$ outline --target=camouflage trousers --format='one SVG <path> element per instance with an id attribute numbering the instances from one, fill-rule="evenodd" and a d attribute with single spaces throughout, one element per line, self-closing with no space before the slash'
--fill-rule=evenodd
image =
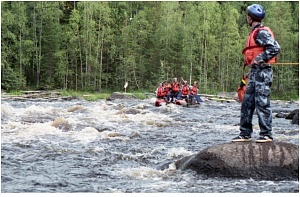
<path id="1" fill-rule="evenodd" d="M 242 104 L 241 108 L 240 129 L 240 135 L 245 136 L 249 136 L 253 133 L 252 122 L 253 115 L 255 108 L 258 116 L 258 121 L 260 129 L 260 135 L 264 136 L 266 135 L 272 138 L 272 112 L 270 104 L 270 88 L 272 83 L 273 75 L 272 66 L 265 66 L 265 67 L 254 65 L 251 70 L 250 80 L 249 81 Z"/>

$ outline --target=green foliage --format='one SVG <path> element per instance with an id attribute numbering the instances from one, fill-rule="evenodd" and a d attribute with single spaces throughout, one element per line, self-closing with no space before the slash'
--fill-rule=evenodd
<path id="1" fill-rule="evenodd" d="M 156 2 L 144 1 L 107 1 L 81 1 L 77 2 L 37 1 L 24 2 L 20 1 L 2 1 L 1 6 L 1 38 L 2 88 L 9 89 L 20 89 L 28 87 L 39 88 L 72 90 L 82 92 L 86 91 L 93 92 L 107 90 L 122 91 L 125 81 L 129 82 L 129 89 L 133 91 L 147 89 L 151 92 L 155 90 L 159 81 L 169 80 L 175 77 L 183 78 L 189 82 L 198 81 L 201 93 L 216 93 L 222 91 L 235 91 L 240 81 L 243 63 L 243 57 L 241 53 L 250 29 L 245 23 L 246 17 L 245 9 L 252 2 L 182 1 L 174 2 L 160 1 Z M 278 57 L 279 62 L 298 62 L 299 54 L 299 2 L 280 2 L 265 1 L 260 2 L 266 10 L 266 15 L 263 24 L 271 28 L 282 49 Z M 274 77 L 272 92 L 275 96 L 294 97 L 299 91 L 299 67 L 278 65 L 274 67 Z"/>
<path id="2" fill-rule="evenodd" d="M 141 100 L 148 98 L 147 97 L 144 93 L 138 92 L 134 92 L 133 95 L 137 98 Z"/>
<path id="3" fill-rule="evenodd" d="M 110 95 L 112 93 L 105 92 L 107 93 L 99 93 L 85 92 L 87 91 L 83 92 L 79 91 L 62 90 L 61 93 L 62 96 L 70 96 L 84 99 L 90 101 L 96 101 L 102 99 L 107 99 Z"/>
<path id="4" fill-rule="evenodd" d="M 10 95 L 15 95 L 13 96 L 18 95 L 23 95 L 25 94 L 18 90 L 12 90 L 7 93 Z"/>
<path id="5" fill-rule="evenodd" d="M 1 70 L 1 89 L 9 91 L 21 89 L 25 87 L 25 78 L 19 73 L 13 70 L 11 67 L 7 66 L 6 68 L 2 67 Z"/>

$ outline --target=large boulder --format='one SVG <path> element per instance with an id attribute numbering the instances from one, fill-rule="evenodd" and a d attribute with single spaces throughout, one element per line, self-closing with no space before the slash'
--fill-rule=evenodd
<path id="1" fill-rule="evenodd" d="M 112 101 L 116 99 L 136 99 L 136 98 L 133 94 L 127 93 L 114 92 L 114 93 L 110 95 L 107 99 L 108 101 Z"/>
<path id="2" fill-rule="evenodd" d="M 287 115 L 286 119 L 291 119 L 292 120 L 291 123 L 294 124 L 298 124 L 299 126 L 299 109 L 296 109 L 292 111 Z"/>
<path id="3" fill-rule="evenodd" d="M 281 109 L 273 109 L 272 111 L 276 113 L 277 111 L 277 114 L 275 114 L 276 119 L 277 118 L 283 118 L 287 119 L 292 120 L 291 123 L 294 124 L 298 124 L 299 126 L 299 109 L 292 110 L 292 111 Z"/>
<path id="4" fill-rule="evenodd" d="M 292 120 L 294 116 L 298 113 L 299 115 L 299 109 L 295 109 L 295 110 L 289 112 L 289 113 L 286 117 L 286 119 L 288 119 Z"/>
<path id="5" fill-rule="evenodd" d="M 295 115 L 294 115 L 291 123 L 294 124 L 298 124 L 299 126 L 299 110 L 298 110 Z"/>
<path id="6" fill-rule="evenodd" d="M 194 155 L 186 157 L 176 162 L 177 169 L 191 169 L 196 171 L 201 174 L 214 177 L 248 178 L 270 180 L 299 180 L 299 146 L 293 144 L 282 142 L 257 143 L 251 142 L 236 142 L 234 143 L 228 143 L 216 145 L 207 148 Z"/>

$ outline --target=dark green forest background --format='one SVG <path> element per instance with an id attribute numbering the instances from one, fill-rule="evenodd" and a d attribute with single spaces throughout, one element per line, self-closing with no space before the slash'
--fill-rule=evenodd
<path id="1" fill-rule="evenodd" d="M 282 49 L 277 58 L 278 62 L 285 63 L 297 63 L 299 58 L 299 2 L 295 1 L 230 2 L 164 1 L 106 1 L 81 1 L 24 1 L 1 1 L 1 90 L 58 89 L 82 91 L 121 91 L 126 80 L 129 84 L 128 91 L 154 91 L 159 81 L 170 80 L 175 77 L 182 78 L 188 81 L 198 81 L 200 93 L 228 92 L 235 91 L 241 79 L 243 63 L 243 57 L 241 53 L 250 29 L 246 24 L 246 7 L 253 3 L 259 3 L 266 9 L 266 16 L 262 24 L 271 28 Z M 299 65 L 283 64 L 285 65 L 274 65 L 274 79 L 271 93 L 280 97 L 299 97 Z"/>

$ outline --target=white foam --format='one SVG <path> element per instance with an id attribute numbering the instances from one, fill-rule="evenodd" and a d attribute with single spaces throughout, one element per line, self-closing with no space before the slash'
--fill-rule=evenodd
<path id="1" fill-rule="evenodd" d="M 123 174 L 127 176 L 129 176 L 136 179 L 143 179 L 148 180 L 146 179 L 155 180 L 161 180 L 165 172 L 165 171 L 158 170 L 147 167 L 141 167 L 139 168 L 132 168 L 124 169 L 120 172 Z"/>
<path id="2" fill-rule="evenodd" d="M 180 148 L 172 148 L 168 150 L 168 157 L 175 158 L 177 158 L 183 156 L 189 156 L 193 154 L 193 152 L 187 150 L 183 147 L 178 147 Z"/>
<path id="3" fill-rule="evenodd" d="M 45 107 L 33 105 L 30 106 L 24 110 L 24 113 L 29 115 L 44 114 L 52 114 L 54 109 L 54 107 L 50 106 Z"/>
<path id="4" fill-rule="evenodd" d="M 11 117 L 13 114 L 14 108 L 12 106 L 7 103 L 3 104 L 1 104 L 1 118 L 2 116 L 5 117 Z"/>
<path id="5" fill-rule="evenodd" d="M 2 142 L 11 142 L 26 141 L 35 139 L 40 137 L 44 135 L 51 135 L 49 134 L 58 135 L 62 132 L 60 130 L 56 128 L 51 126 L 51 122 L 44 123 L 24 124 L 20 123 L 22 122 L 9 122 L 8 124 L 4 125 L 1 131 L 2 136 L 1 138 Z"/>

